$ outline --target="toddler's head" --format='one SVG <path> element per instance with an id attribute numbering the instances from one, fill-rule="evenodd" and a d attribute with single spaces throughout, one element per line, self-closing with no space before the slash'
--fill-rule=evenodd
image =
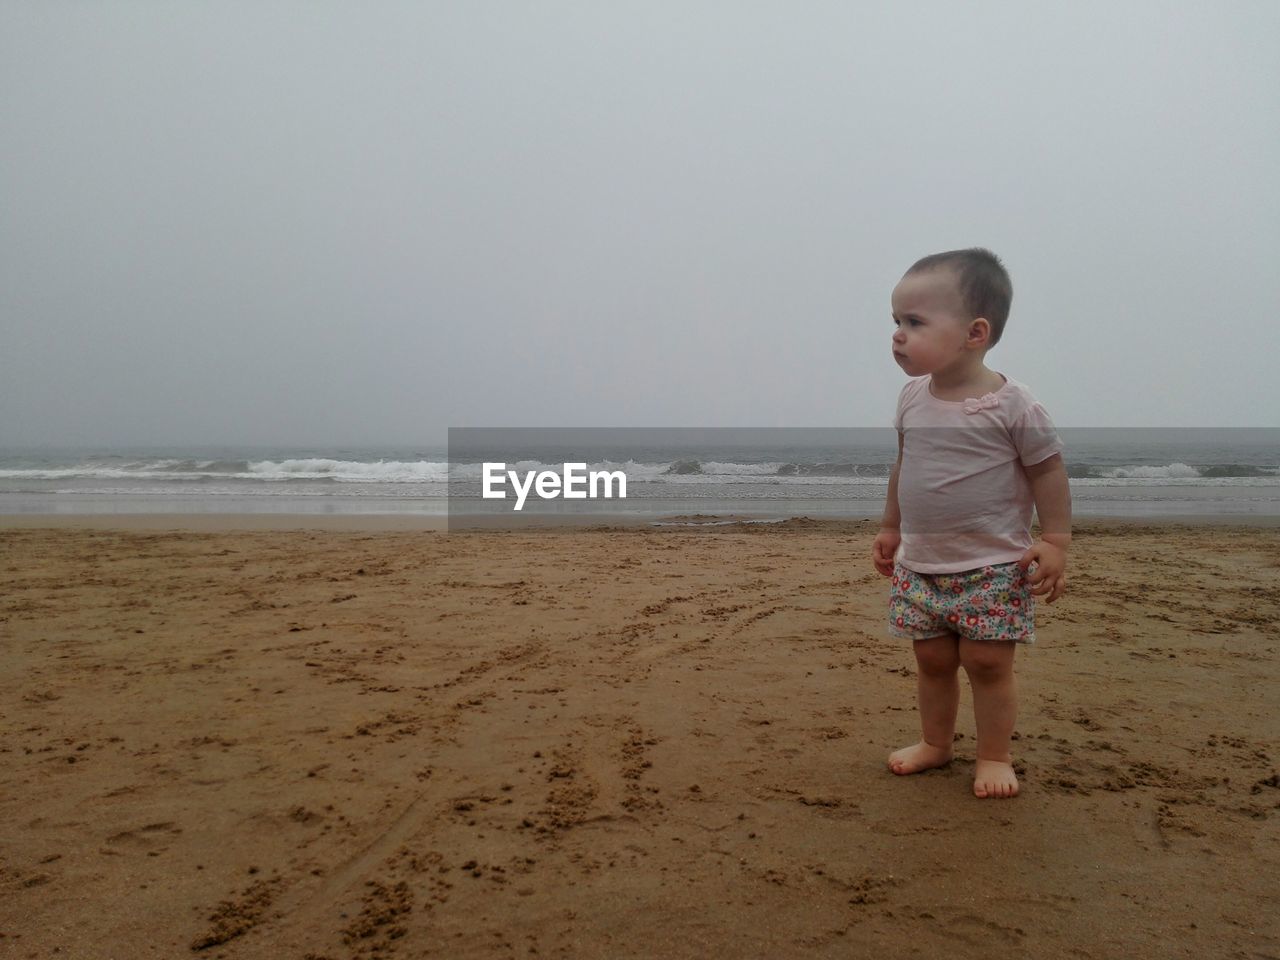
<path id="1" fill-rule="evenodd" d="M 962 319 L 967 322 L 984 317 L 990 326 L 988 349 L 998 342 L 1003 332 L 1011 306 L 1012 284 L 1008 273 L 995 253 L 983 248 L 970 248 L 933 254 L 920 259 L 904 275 L 903 280 L 928 274 L 946 277 L 956 296 L 956 302 L 962 310 Z"/>

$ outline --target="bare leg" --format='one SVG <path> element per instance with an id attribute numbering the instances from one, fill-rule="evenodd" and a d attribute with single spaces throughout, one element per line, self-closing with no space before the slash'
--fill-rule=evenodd
<path id="1" fill-rule="evenodd" d="M 896 774 L 905 775 L 944 765 L 952 759 L 952 745 L 960 694 L 958 676 L 960 661 L 957 635 L 948 634 L 917 641 L 913 644 L 918 666 L 917 685 L 922 737 L 920 742 L 893 752 L 888 759 L 889 769 Z"/>
<path id="2" fill-rule="evenodd" d="M 977 731 L 977 757 L 974 785 L 975 796 L 982 798 L 1003 798 L 1015 796 L 1019 788 L 1012 764 L 1010 745 L 1017 714 L 1016 685 L 1013 666 L 1017 645 L 1011 642 L 990 642 L 961 639 L 959 645 L 960 658 L 971 682 Z"/>

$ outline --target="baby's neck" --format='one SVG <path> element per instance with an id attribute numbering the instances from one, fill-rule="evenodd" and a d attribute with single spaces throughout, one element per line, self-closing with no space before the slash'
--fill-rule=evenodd
<path id="1" fill-rule="evenodd" d="M 981 397 L 999 390 L 1007 380 L 1000 374 L 991 370 L 979 359 L 973 364 L 964 368 L 934 372 L 931 376 L 930 389 L 933 395 L 939 399 L 955 401 Z"/>

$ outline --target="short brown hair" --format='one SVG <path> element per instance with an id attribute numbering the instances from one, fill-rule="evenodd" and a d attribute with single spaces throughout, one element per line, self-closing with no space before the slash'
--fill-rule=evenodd
<path id="1" fill-rule="evenodd" d="M 994 346 L 1002 335 L 1010 309 L 1012 294 L 1012 284 L 1008 272 L 995 254 L 985 248 L 971 248 L 933 254 L 920 259 L 906 273 L 911 274 L 941 268 L 953 270 L 958 280 L 962 299 L 972 318 L 986 318 L 991 326 L 990 346 Z"/>

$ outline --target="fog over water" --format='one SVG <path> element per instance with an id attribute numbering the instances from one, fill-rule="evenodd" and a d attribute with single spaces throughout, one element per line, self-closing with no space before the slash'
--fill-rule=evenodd
<path id="1" fill-rule="evenodd" d="M 988 363 L 1033 388 L 1061 426 L 1280 426 L 1280 283 L 1280 6 L 1270 2 L 1134 3 L 378 3 L 4 3 L 0 24 L 0 445 L 358 445 L 443 443 L 447 426 L 888 426 L 903 377 L 889 355 L 889 292 L 903 270 L 925 252 L 981 244 L 1004 257 L 1017 290 L 1009 329 Z"/>

